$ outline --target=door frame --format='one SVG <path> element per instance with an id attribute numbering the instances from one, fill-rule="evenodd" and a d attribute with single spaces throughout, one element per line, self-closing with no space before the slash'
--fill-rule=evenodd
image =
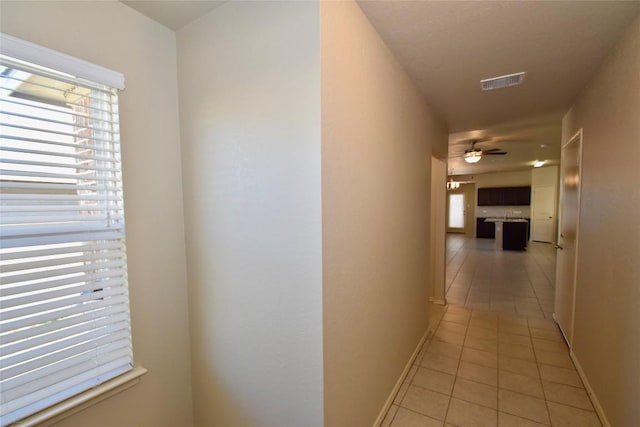
<path id="1" fill-rule="evenodd" d="M 572 263 L 573 273 L 573 291 L 571 297 L 571 304 L 570 321 L 571 327 L 570 336 L 566 336 L 565 332 L 559 322 L 554 309 L 553 318 L 558 325 L 570 349 L 572 348 L 573 343 L 575 320 L 575 311 L 577 288 L 577 277 L 578 255 L 580 228 L 581 206 L 582 172 L 583 136 L 583 130 L 581 127 L 566 143 L 561 146 L 560 182 L 559 189 L 559 198 L 560 202 L 558 208 L 559 212 L 558 219 L 558 226 L 556 240 L 556 249 L 561 251 L 561 241 L 562 223 L 564 215 L 562 202 L 564 195 L 564 185 L 563 181 L 564 177 L 563 163 L 564 157 L 562 154 L 565 148 L 576 141 L 578 144 L 578 172 L 577 195 L 576 230 L 575 241 L 574 258 Z M 558 270 L 556 272 L 556 301 L 557 303 Z M 560 254 L 556 254 L 556 266 L 558 266 L 557 258 Z"/>
<path id="2" fill-rule="evenodd" d="M 446 269 L 446 238 L 447 192 L 446 188 L 447 174 L 447 165 L 446 160 L 432 156 L 431 181 L 431 253 L 432 283 L 429 300 L 434 303 L 440 305 L 446 305 L 445 295 Z"/>

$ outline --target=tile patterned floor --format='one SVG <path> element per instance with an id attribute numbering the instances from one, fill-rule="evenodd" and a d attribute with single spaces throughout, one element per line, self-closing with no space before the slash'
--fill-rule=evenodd
<path id="1" fill-rule="evenodd" d="M 521 426 L 588 427 L 601 425 L 573 364 L 559 329 L 549 317 L 553 310 L 554 251 L 546 246 L 534 244 L 525 252 L 497 252 L 485 241 L 454 236 L 448 240 L 447 293 L 449 302 L 432 336 L 422 348 L 383 422 L 383 427 L 446 426 Z"/>
<path id="2" fill-rule="evenodd" d="M 494 239 L 477 239 L 459 235 L 448 235 L 447 241 L 446 296 L 449 303 L 466 306 L 470 308 L 494 311 L 499 313 L 551 319 L 554 307 L 555 251 L 552 245 L 534 242 L 530 243 L 526 251 L 499 251 L 494 249 Z"/>

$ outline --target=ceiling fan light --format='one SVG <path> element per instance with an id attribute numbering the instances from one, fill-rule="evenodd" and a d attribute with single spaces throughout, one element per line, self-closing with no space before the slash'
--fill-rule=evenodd
<path id="1" fill-rule="evenodd" d="M 465 153 L 464 158 L 465 162 L 472 164 L 475 163 L 479 162 L 481 158 L 481 152 L 473 151 Z"/>

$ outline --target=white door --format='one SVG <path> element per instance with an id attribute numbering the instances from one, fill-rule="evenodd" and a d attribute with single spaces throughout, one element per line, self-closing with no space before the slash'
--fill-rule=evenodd
<path id="1" fill-rule="evenodd" d="M 465 233 L 465 200 L 464 193 L 457 193 L 449 192 L 447 200 L 448 209 L 447 224 L 447 232 L 456 232 Z"/>
<path id="2" fill-rule="evenodd" d="M 532 240 L 543 242 L 554 242 L 555 206 L 556 190 L 556 185 L 540 185 L 533 188 L 533 204 L 532 227 Z"/>
<path id="3" fill-rule="evenodd" d="M 580 175 L 581 161 L 582 129 L 567 144 L 562 147 L 561 158 L 560 197 L 560 219 L 557 256 L 555 302 L 555 309 L 554 318 L 561 328 L 569 346 L 572 346 L 575 305 L 577 244 L 579 225 L 580 193 Z"/>

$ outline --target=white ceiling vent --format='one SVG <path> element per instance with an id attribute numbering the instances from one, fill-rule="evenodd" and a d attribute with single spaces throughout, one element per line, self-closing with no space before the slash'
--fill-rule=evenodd
<path id="1" fill-rule="evenodd" d="M 480 80 L 482 90 L 485 91 L 518 85 L 522 83 L 524 78 L 525 72 L 521 72 L 482 80 Z"/>

